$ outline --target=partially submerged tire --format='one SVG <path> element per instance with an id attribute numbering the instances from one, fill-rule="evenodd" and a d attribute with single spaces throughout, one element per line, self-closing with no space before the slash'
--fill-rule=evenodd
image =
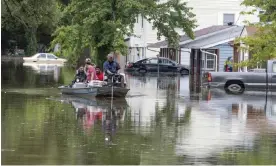
<path id="1" fill-rule="evenodd" d="M 140 74 L 141 73 L 146 73 L 148 71 L 146 69 L 142 68 L 138 70 Z"/>
<path id="2" fill-rule="evenodd" d="M 225 88 L 226 93 L 233 94 L 241 94 L 243 93 L 245 89 L 244 85 L 242 81 L 228 81 L 227 83 L 226 81 Z"/>
<path id="3" fill-rule="evenodd" d="M 183 75 L 189 75 L 189 70 L 185 69 L 181 69 L 183 70 L 180 70 L 180 74 Z"/>

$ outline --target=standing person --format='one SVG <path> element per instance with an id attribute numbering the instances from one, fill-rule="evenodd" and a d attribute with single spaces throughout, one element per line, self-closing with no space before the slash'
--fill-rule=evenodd
<path id="1" fill-rule="evenodd" d="M 95 68 L 92 66 L 91 60 L 92 59 L 88 58 L 85 60 L 86 66 L 85 66 L 87 78 L 87 82 L 89 82 L 97 79 Z"/>
<path id="2" fill-rule="evenodd" d="M 99 66 L 97 66 L 95 67 L 97 79 L 101 81 L 103 81 L 103 73 L 100 69 Z"/>
<path id="3" fill-rule="evenodd" d="M 225 62 L 224 67 L 224 71 L 227 72 L 232 72 L 233 68 L 232 65 L 233 61 L 232 57 L 228 57 L 226 61 Z"/>

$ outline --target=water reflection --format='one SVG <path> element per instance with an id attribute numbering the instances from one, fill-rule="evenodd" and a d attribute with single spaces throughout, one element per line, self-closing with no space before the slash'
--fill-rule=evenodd
<path id="1" fill-rule="evenodd" d="M 72 71 L 69 70 L 64 72 L 61 65 L 42 64 L 28 63 L 19 64 L 11 63 L 2 63 L 1 69 L 2 69 L 1 77 L 2 83 L 2 87 L 7 88 L 27 88 L 48 87 L 52 87 L 56 85 L 65 83 L 64 75 L 69 71 L 71 75 Z M 72 80 L 72 76 L 68 77 Z"/>
<path id="2" fill-rule="evenodd" d="M 75 108 L 76 116 L 77 121 L 82 125 L 85 132 L 91 135 L 90 130 L 93 126 L 93 125 L 99 121 L 102 122 L 103 129 L 106 134 L 105 140 L 107 141 L 111 141 L 111 135 L 114 134 L 118 124 L 121 119 L 123 122 L 124 118 L 125 112 L 128 108 L 129 107 L 126 100 L 124 99 L 113 99 L 113 101 L 110 100 L 112 99 L 106 98 L 95 98 L 87 96 L 87 97 L 83 96 L 79 96 L 61 95 L 63 96 L 59 99 L 55 99 L 55 100 L 59 100 L 63 102 L 69 103 Z"/>
<path id="3" fill-rule="evenodd" d="M 23 63 L 23 66 L 29 69 L 30 69 L 36 73 L 42 75 L 53 75 L 54 80 L 55 80 L 57 83 L 60 75 L 60 70 L 62 66 L 63 68 L 63 64 L 45 64 L 29 63 Z"/>
<path id="4" fill-rule="evenodd" d="M 198 100 L 191 99 L 188 87 L 189 77 L 160 76 L 162 77 L 127 75 L 128 85 L 131 89 L 127 98 L 123 100 L 114 100 L 111 106 L 111 98 L 91 98 L 87 96 L 70 96 L 60 95 L 57 89 L 51 88 L 55 93 L 41 95 L 40 93 L 11 93 L 11 91 L 2 92 L 1 118 L 2 122 L 2 164 L 8 164 L 122 164 L 207 164 L 276 164 L 275 158 L 276 152 L 276 98 L 270 94 L 267 98 L 263 95 L 243 95 L 237 96 L 209 91 L 204 92 L 201 96 L 197 96 Z M 20 65 L 16 67 L 3 66 L 2 82 L 8 89 L 21 88 L 15 81 L 24 81 L 20 83 L 35 90 L 41 87 L 70 83 L 74 70 L 60 68 L 58 81 L 52 79 L 42 84 L 38 81 L 29 82 L 30 79 L 43 77 L 43 75 Z M 10 73 L 14 73 L 19 77 L 19 73 L 26 74 L 27 78 L 16 78 Z"/>

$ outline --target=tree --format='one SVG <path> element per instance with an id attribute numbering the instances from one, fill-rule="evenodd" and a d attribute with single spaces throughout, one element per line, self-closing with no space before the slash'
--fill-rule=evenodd
<path id="1" fill-rule="evenodd" d="M 181 28 L 190 37 L 194 39 L 193 30 L 196 26 L 194 17 L 195 15 L 191 12 L 191 8 L 187 7 L 186 2 L 180 2 L 180 0 L 169 0 L 168 2 L 160 4 L 153 0 L 114 0 L 110 1 L 104 0 L 72 0 L 64 10 L 62 19 L 63 25 L 58 28 L 54 34 L 55 38 L 52 42 L 53 46 L 58 43 L 62 45 L 62 50 L 64 54 L 68 54 L 68 58 L 76 60 L 84 48 L 91 48 L 99 60 L 98 63 L 102 62 L 104 57 L 111 51 L 118 51 L 125 55 L 127 51 L 127 47 L 124 41 L 124 38 L 132 34 L 134 25 L 138 15 L 153 23 L 153 27 L 159 31 L 157 33 L 159 40 L 161 36 L 165 36 L 172 47 L 177 47 L 179 39 L 179 35 L 175 30 L 175 28 Z"/>
<path id="2" fill-rule="evenodd" d="M 241 42 L 240 41 L 246 45 L 245 47 L 241 47 L 241 49 L 251 51 L 249 52 L 253 55 L 251 59 L 242 63 L 242 65 L 249 66 L 254 66 L 258 63 L 264 63 L 268 60 L 276 57 L 276 5 L 275 0 L 244 0 L 242 4 L 249 7 L 253 7 L 256 8 L 249 12 L 243 13 L 246 14 L 253 14 L 258 11 L 255 9 L 258 8 L 262 10 L 264 12 L 260 12 L 259 16 L 260 18 L 260 22 L 256 23 L 249 23 L 250 26 L 254 26 L 258 29 L 256 33 L 252 36 L 243 37 L 238 39 L 237 42 Z"/>
<path id="3" fill-rule="evenodd" d="M 47 1 L 41 0 L 1 0 L 2 8 L 2 16 L 3 22 L 2 29 L 5 29 L 7 31 L 14 31 L 12 30 L 14 27 L 10 25 L 16 25 L 17 28 L 23 29 L 25 38 L 27 43 L 26 50 L 27 55 L 31 55 L 37 51 L 37 32 L 38 28 L 43 27 L 49 30 L 49 31 L 53 31 L 53 29 L 59 18 L 58 15 L 59 11 L 57 7 L 57 0 L 45 0 Z"/>

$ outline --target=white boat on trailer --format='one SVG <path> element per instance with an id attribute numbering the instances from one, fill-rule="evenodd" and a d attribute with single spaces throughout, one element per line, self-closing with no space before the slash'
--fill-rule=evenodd
<path id="1" fill-rule="evenodd" d="M 109 83 L 106 81 L 98 81 L 94 80 L 96 81 L 92 81 L 89 83 L 76 82 L 74 85 L 70 86 L 61 86 L 57 88 L 60 89 L 60 90 L 62 94 L 73 95 L 86 95 L 98 97 L 125 97 L 130 89 L 124 87 L 116 86 L 116 82 L 114 83 Z M 122 75 L 125 79 L 125 75 L 123 74 L 119 74 Z M 124 85 L 126 86 L 126 81 L 124 81 Z"/>

